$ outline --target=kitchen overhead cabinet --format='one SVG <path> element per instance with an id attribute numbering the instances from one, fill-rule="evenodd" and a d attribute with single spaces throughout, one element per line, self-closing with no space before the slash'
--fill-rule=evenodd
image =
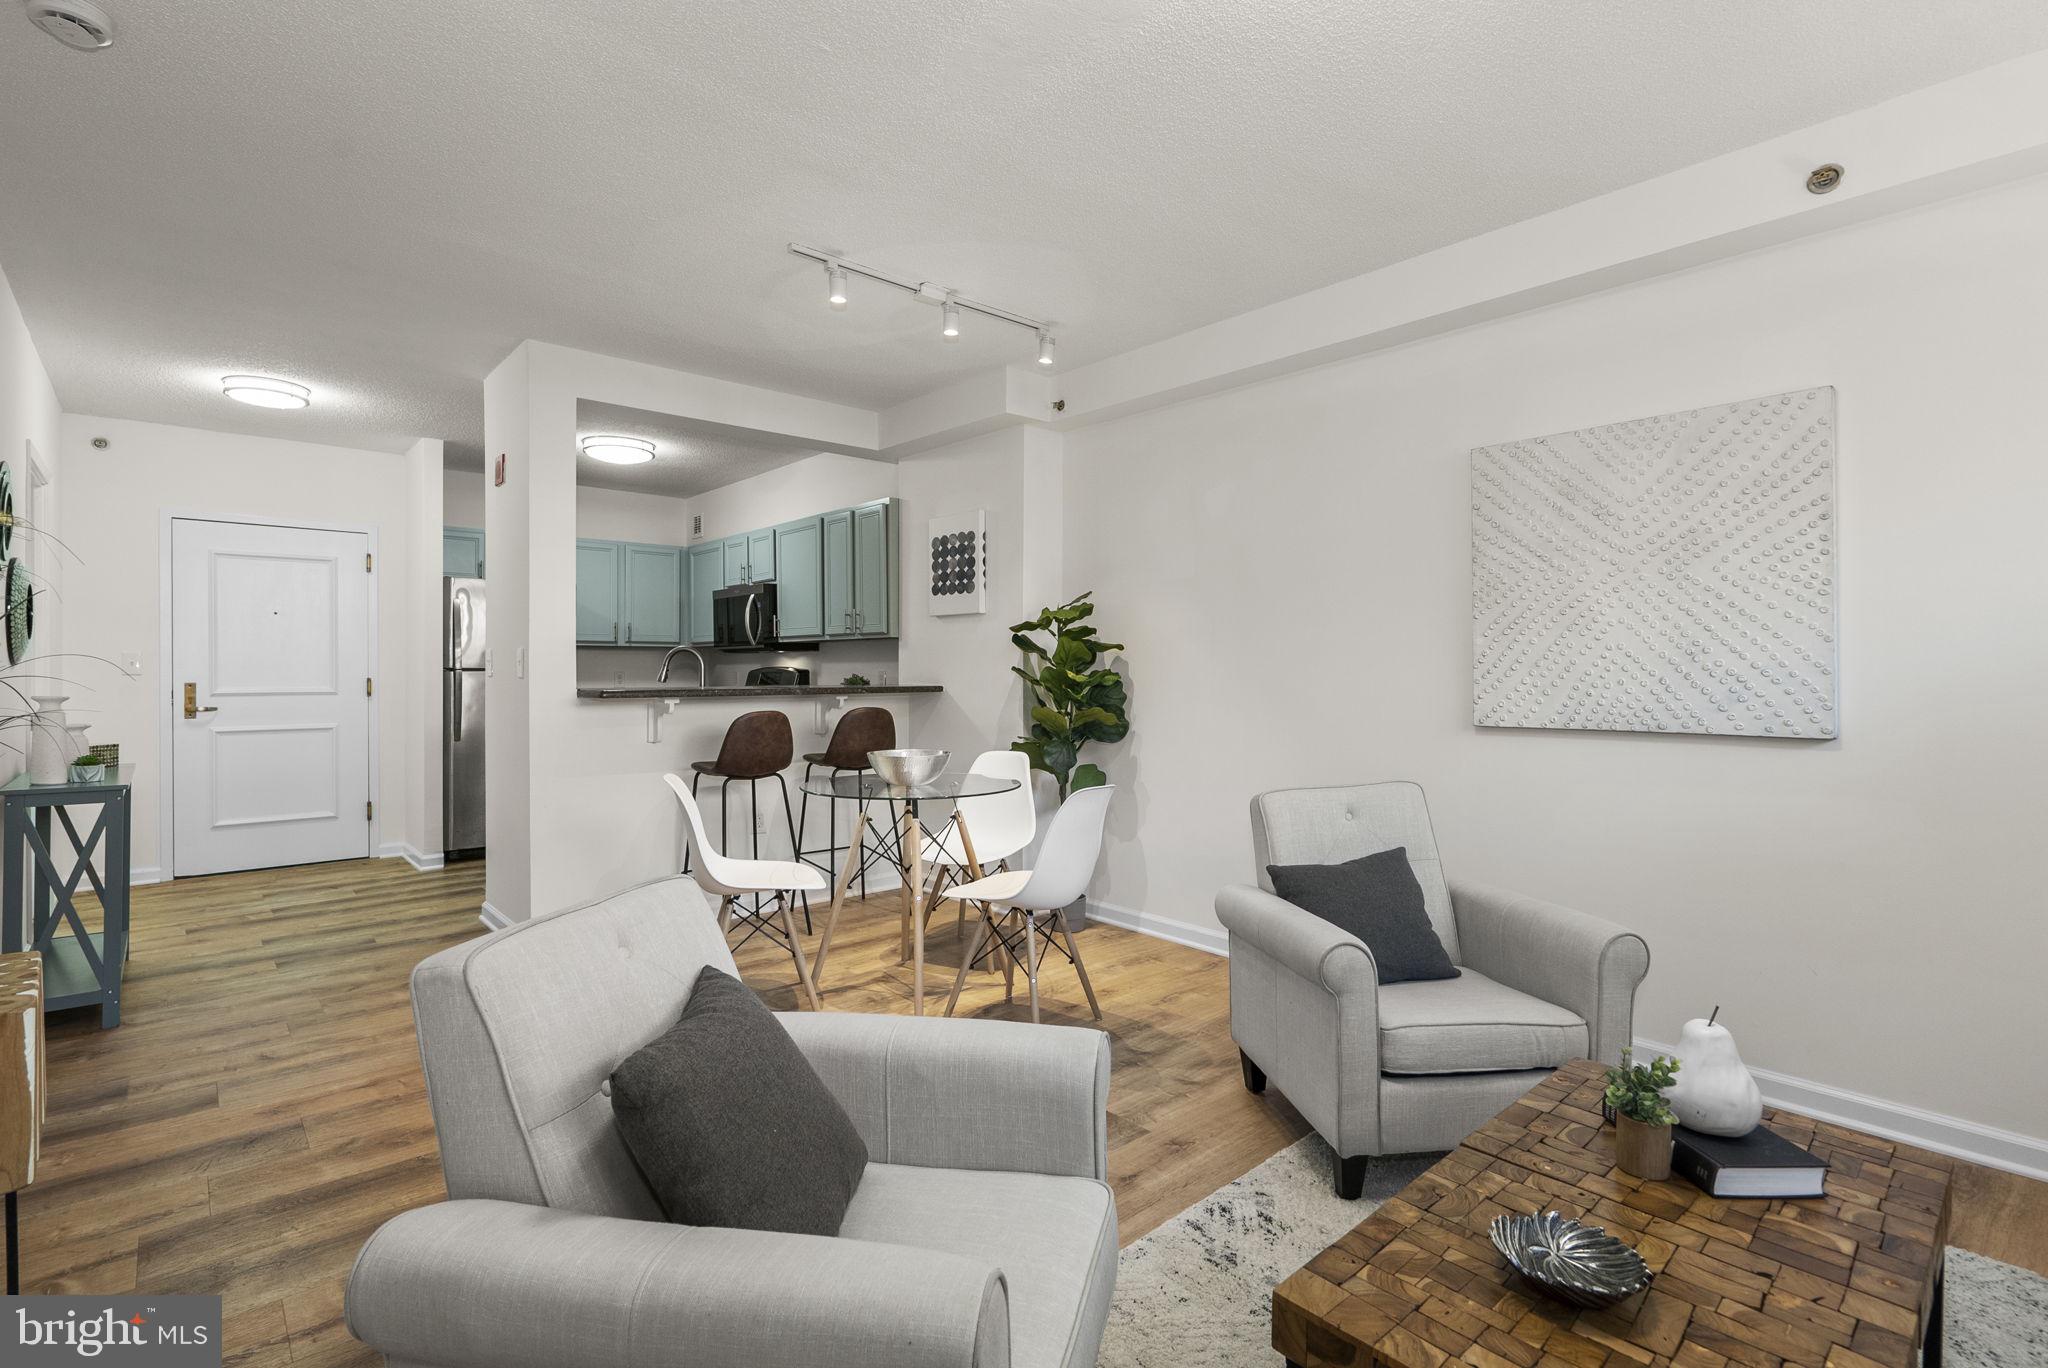
<path id="1" fill-rule="evenodd" d="M 480 528 L 444 527 L 443 540 L 443 576 L 462 578 L 482 578 L 484 574 L 484 532 Z"/>
<path id="2" fill-rule="evenodd" d="M 815 516 L 778 525 L 771 533 L 777 576 L 777 634 L 784 642 L 816 639 L 824 636 L 822 518 Z"/>
<path id="3" fill-rule="evenodd" d="M 895 632 L 897 507 L 892 499 L 825 514 L 823 519 L 825 636 L 832 638 L 894 636 Z"/>
<path id="4" fill-rule="evenodd" d="M 731 587 L 749 582 L 747 571 L 747 560 L 749 540 L 746 534 L 724 539 L 724 554 L 723 587 Z"/>
<path id="5" fill-rule="evenodd" d="M 627 543 L 622 545 L 622 610 L 620 614 L 624 645 L 673 646 L 682 640 L 683 597 L 683 557 L 680 547 Z"/>
<path id="6" fill-rule="evenodd" d="M 725 586 L 726 548 L 722 542 L 709 542 L 690 547 L 687 554 L 686 589 L 688 640 L 693 644 L 711 644 L 714 640 L 713 597 L 717 590 Z"/>
<path id="7" fill-rule="evenodd" d="M 747 534 L 747 554 L 745 582 L 754 582 L 774 580 L 778 579 L 776 529 L 764 528 Z"/>
<path id="8" fill-rule="evenodd" d="M 578 645 L 617 645 L 621 641 L 622 543 L 589 539 L 578 539 L 576 547 L 575 576 L 576 638 Z"/>

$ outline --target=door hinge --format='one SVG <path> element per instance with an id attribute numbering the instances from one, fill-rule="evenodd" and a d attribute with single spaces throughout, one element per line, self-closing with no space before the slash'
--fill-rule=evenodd
<path id="1" fill-rule="evenodd" d="M 366 677 L 365 684 L 365 688 L 366 696 L 373 696 L 373 682 L 371 678 Z"/>
<path id="2" fill-rule="evenodd" d="M 373 801 L 366 801 L 366 821 L 374 819 L 374 806 Z"/>
<path id="3" fill-rule="evenodd" d="M 373 559 L 372 554 L 366 552 L 365 557 L 365 572 L 369 574 L 372 570 Z"/>

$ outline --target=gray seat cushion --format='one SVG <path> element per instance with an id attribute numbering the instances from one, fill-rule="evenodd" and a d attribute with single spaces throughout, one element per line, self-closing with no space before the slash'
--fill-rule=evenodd
<path id="1" fill-rule="evenodd" d="M 1012 1368 L 1077 1368 L 1095 1363 L 1101 1324 L 1113 1286 L 1117 1255 L 1114 1209 L 1108 1186 L 1093 1179 L 1003 1172 L 938 1169 L 870 1163 L 839 1230 L 840 1237 L 928 1249 L 989 1261 L 1005 1275 L 1010 1313 Z"/>
<path id="2" fill-rule="evenodd" d="M 1381 1072 L 1397 1074 L 1466 1073 L 1551 1068 L 1588 1054 L 1588 1029 L 1579 1015 L 1494 981 L 1466 965 L 1457 979 L 1387 984 L 1377 990 Z"/>

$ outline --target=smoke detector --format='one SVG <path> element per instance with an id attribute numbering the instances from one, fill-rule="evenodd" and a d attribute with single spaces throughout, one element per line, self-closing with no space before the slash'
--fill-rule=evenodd
<path id="1" fill-rule="evenodd" d="M 95 51 L 111 46 L 113 39 L 113 23 L 101 9 L 85 0 L 27 0 L 25 7 L 27 15 L 36 26 L 66 46 L 83 51 Z"/>

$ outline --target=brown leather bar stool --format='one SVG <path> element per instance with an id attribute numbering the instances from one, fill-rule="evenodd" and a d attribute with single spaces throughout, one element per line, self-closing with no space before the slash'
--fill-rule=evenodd
<path id="1" fill-rule="evenodd" d="M 804 754 L 806 781 L 819 766 L 833 771 L 835 778 L 842 773 L 866 773 L 871 767 L 867 758 L 869 751 L 894 749 L 897 743 L 894 717 L 887 709 L 865 706 L 848 710 L 840 718 L 824 751 Z M 828 845 L 824 850 L 828 862 L 820 867 L 829 879 L 837 880 L 837 801 L 828 801 Z M 860 897 L 866 898 L 865 876 L 871 857 L 864 851 L 859 867 Z M 805 832 L 809 794 L 807 786 L 802 798 L 797 830 Z M 819 851 L 799 851 L 799 858 L 815 865 L 808 857 Z M 884 843 L 892 837 L 885 833 L 877 840 Z M 893 833 L 896 827 L 891 822 L 888 833 Z M 884 852 L 878 851 L 873 858 L 880 858 Z"/>
<path id="2" fill-rule="evenodd" d="M 750 793 L 749 824 L 753 828 L 752 849 L 754 859 L 760 859 L 760 823 L 758 819 L 758 783 L 771 777 L 780 785 L 793 853 L 798 847 L 797 829 L 783 772 L 794 763 L 794 737 L 787 715 L 778 710 L 760 710 L 743 713 L 730 724 L 715 760 L 691 762 L 691 791 L 694 798 L 703 776 L 721 778 L 719 843 L 727 855 L 732 852 L 726 799 L 732 782 L 746 782 Z M 804 900 L 807 930 L 809 914 L 807 896 Z M 684 873 L 690 872 L 686 853 Z"/>

